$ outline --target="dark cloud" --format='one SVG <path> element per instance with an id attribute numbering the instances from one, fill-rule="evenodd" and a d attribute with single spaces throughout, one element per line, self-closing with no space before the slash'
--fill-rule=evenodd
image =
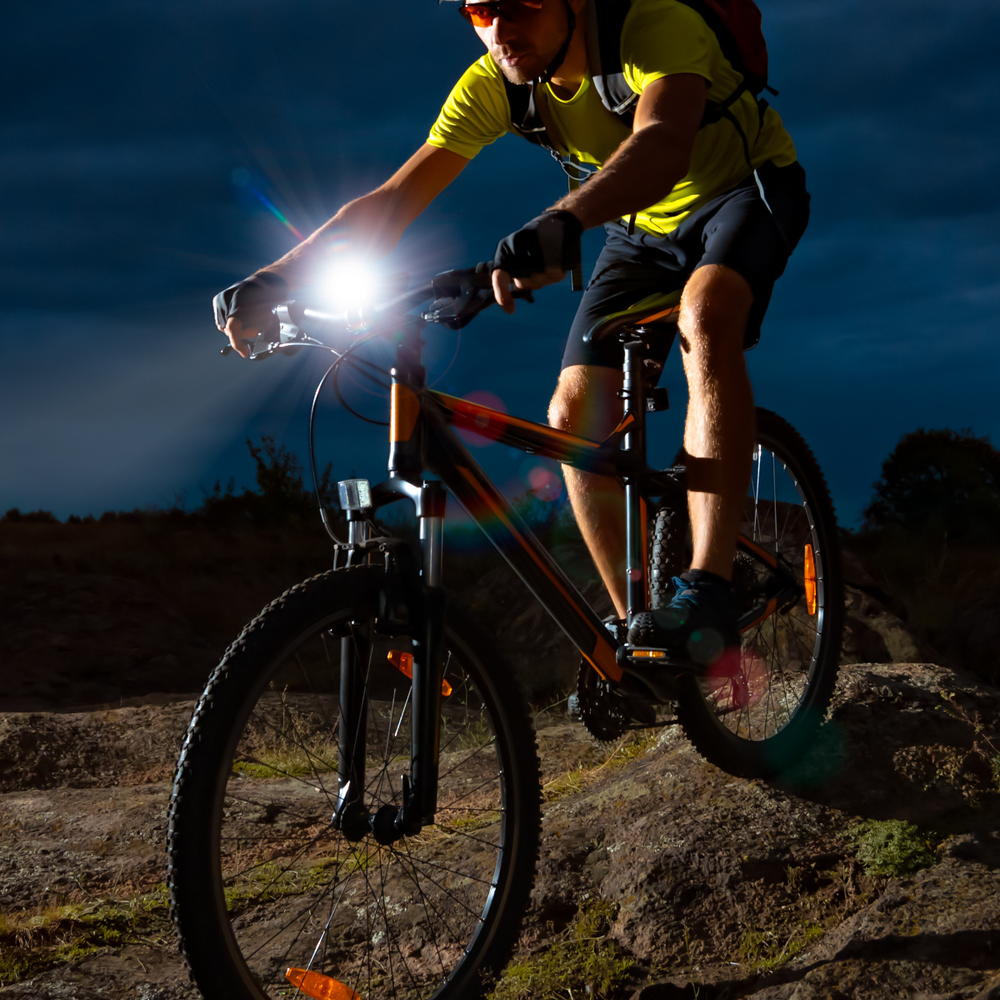
<path id="1" fill-rule="evenodd" d="M 0 329 L 5 351 L 0 390 L 8 433 L 0 442 L 0 508 L 43 506 L 62 515 L 167 501 L 181 489 L 193 503 L 216 478 L 252 478 L 243 439 L 267 431 L 302 451 L 302 417 L 316 364 L 304 359 L 250 366 L 218 357 L 208 314 L 213 292 L 291 247 L 295 238 L 258 196 L 263 195 L 301 232 L 317 226 L 345 200 L 375 186 L 421 142 L 448 89 L 479 49 L 451 6 L 423 0 L 387 12 L 348 1 L 214 0 L 169 4 L 120 0 L 85 7 L 64 1 L 15 10 L 0 80 L 9 99 L 0 126 L 0 189 L 4 194 L 4 225 L 0 238 Z M 1000 307 L 997 261 L 1000 73 L 994 51 L 1000 16 L 995 0 L 912 0 L 904 5 L 855 0 L 762 0 L 779 109 L 794 136 L 813 191 L 813 223 L 776 292 L 763 342 L 749 357 L 759 401 L 788 415 L 813 443 L 849 523 L 857 517 L 883 457 L 901 434 L 919 425 L 969 427 L 1000 440 L 1000 422 L 991 403 L 1000 354 L 994 343 Z M 509 138 L 483 153 L 406 237 L 392 265 L 419 274 L 484 258 L 500 236 L 562 193 L 564 181 L 545 155 Z M 547 291 L 514 322 L 488 313 L 464 334 L 457 361 L 447 369 L 454 344 L 442 344 L 437 376 L 449 391 L 492 390 L 518 412 L 542 419 L 575 298 L 563 288 Z M 365 463 L 364 434 L 330 406 L 320 437 L 345 468 Z M 672 424 L 683 409 L 683 387 L 676 367 L 665 376 L 677 400 Z M 488 456 L 502 478 L 512 466 L 495 448 Z"/>

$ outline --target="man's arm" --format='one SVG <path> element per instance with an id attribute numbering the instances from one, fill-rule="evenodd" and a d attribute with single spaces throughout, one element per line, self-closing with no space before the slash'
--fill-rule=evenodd
<path id="1" fill-rule="evenodd" d="M 373 191 L 343 206 L 335 216 L 277 261 L 256 272 L 277 276 L 293 287 L 308 284 L 314 277 L 315 268 L 323 259 L 334 240 L 347 238 L 352 248 L 375 257 L 384 256 L 394 248 L 406 228 L 419 216 L 435 197 L 453 181 L 469 161 L 464 157 L 445 149 L 425 144 L 383 184 Z M 244 357 L 249 353 L 242 341 L 256 335 L 257 329 L 231 316 L 224 326 L 233 347 Z"/>
<path id="2" fill-rule="evenodd" d="M 586 229 L 645 209 L 663 199 L 688 172 L 691 152 L 704 114 L 708 81 L 696 74 L 678 74 L 657 79 L 643 91 L 637 104 L 632 135 L 628 137 L 595 175 L 582 186 L 559 200 L 552 208 L 572 212 Z"/>
<path id="3" fill-rule="evenodd" d="M 307 283 L 311 277 L 311 270 L 335 238 L 348 238 L 352 247 L 376 257 L 384 256 L 394 248 L 405 230 L 458 175 L 469 161 L 464 157 L 445 149 L 425 144 L 384 183 L 373 191 L 343 206 L 335 216 L 278 261 L 261 270 L 279 274 L 292 285 Z"/>
<path id="4" fill-rule="evenodd" d="M 637 104 L 632 135 L 627 138 L 599 171 L 575 191 L 569 193 L 553 205 L 551 210 L 571 212 L 585 229 L 640 211 L 662 200 L 688 172 L 691 153 L 704 113 L 708 81 L 696 74 L 677 74 L 657 79 L 643 91 Z M 493 285 L 497 301 L 508 312 L 513 312 L 514 304 L 507 273 L 494 271 Z M 539 287 L 562 279 L 563 271 L 515 280 L 517 287 Z"/>

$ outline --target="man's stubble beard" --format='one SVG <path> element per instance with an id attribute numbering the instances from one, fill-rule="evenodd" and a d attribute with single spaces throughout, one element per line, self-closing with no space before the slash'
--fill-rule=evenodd
<path id="1" fill-rule="evenodd" d="M 494 62 L 505 78 L 511 83 L 515 85 L 525 85 L 534 82 L 541 74 L 541 70 L 532 75 L 526 75 L 520 67 L 515 67 L 503 66 L 494 58 Z"/>
<path id="2" fill-rule="evenodd" d="M 507 80 L 514 85 L 526 85 L 532 83 L 537 77 L 529 78 L 514 70 L 508 70 L 501 67 L 501 71 Z"/>

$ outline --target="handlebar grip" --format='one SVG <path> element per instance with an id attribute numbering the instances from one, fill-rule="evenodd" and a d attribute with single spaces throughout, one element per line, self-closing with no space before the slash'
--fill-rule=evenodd
<path id="1" fill-rule="evenodd" d="M 492 261 L 478 263 L 469 273 L 472 277 L 471 283 L 473 287 L 492 290 L 492 273 L 496 268 Z M 532 289 L 520 289 L 515 286 L 511 289 L 513 298 L 534 302 Z"/>

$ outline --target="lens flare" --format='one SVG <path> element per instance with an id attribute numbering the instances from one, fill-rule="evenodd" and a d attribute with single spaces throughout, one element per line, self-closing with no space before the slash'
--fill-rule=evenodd
<path id="1" fill-rule="evenodd" d="M 495 443 L 500 432 L 501 428 L 490 425 L 485 416 L 481 421 L 477 421 L 477 430 L 461 428 L 456 428 L 456 432 L 466 445 L 477 447 L 486 447 Z M 471 402 L 507 414 L 508 410 L 501 398 L 487 390 L 478 390 L 464 394 L 463 398 Z"/>
<path id="2" fill-rule="evenodd" d="M 251 184 L 248 188 L 276 218 L 291 231 L 294 236 L 301 242 L 305 237 L 274 204 L 267 196 L 257 188 Z"/>
<path id="3" fill-rule="evenodd" d="M 521 480 L 535 495 L 538 499 L 547 502 L 553 502 L 559 499 L 563 493 L 564 486 L 560 468 L 555 462 L 532 455 L 522 462 L 519 469 L 519 476 Z"/>
<path id="4" fill-rule="evenodd" d="M 530 487 L 541 501 L 552 502 L 559 498 L 562 492 L 563 485 L 561 477 L 551 469 L 539 465 L 530 469 L 527 474 L 527 480 Z"/>
<path id="5" fill-rule="evenodd" d="M 250 171 L 242 167 L 238 167 L 232 171 L 231 177 L 234 184 L 239 188 L 243 188 L 251 194 L 287 228 L 301 242 L 305 237 L 273 202 L 253 181 Z"/>
<path id="6" fill-rule="evenodd" d="M 768 687 L 768 673 L 764 662 L 753 649 L 746 649 L 741 654 L 735 650 L 728 651 L 706 671 L 704 682 L 707 695 L 712 702 L 717 712 L 724 713 L 741 711 L 759 702 L 766 696 Z"/>

